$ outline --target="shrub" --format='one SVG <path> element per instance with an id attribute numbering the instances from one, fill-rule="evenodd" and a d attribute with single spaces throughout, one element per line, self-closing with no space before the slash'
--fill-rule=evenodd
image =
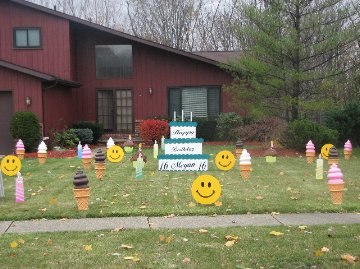
<path id="1" fill-rule="evenodd" d="M 216 138 L 216 124 L 217 124 L 215 119 L 203 118 L 193 118 L 193 121 L 198 123 L 197 129 L 196 131 L 197 135 L 195 135 L 199 138 L 203 138 L 206 141 L 214 141 Z"/>
<path id="2" fill-rule="evenodd" d="M 149 120 L 145 120 L 140 123 L 140 137 L 145 140 L 150 140 L 155 141 L 156 139 L 159 144 L 160 144 L 162 135 L 163 136 L 168 136 L 169 132 L 169 125 L 167 121 L 161 120 L 147 119 Z"/>
<path id="3" fill-rule="evenodd" d="M 335 109 L 330 111 L 326 113 L 326 124 L 329 128 L 338 130 L 339 135 L 339 141 L 343 143 L 347 140 L 350 139 L 353 145 L 357 146 L 360 145 L 360 102 L 356 103 L 350 103 L 342 109 Z"/>
<path id="4" fill-rule="evenodd" d="M 103 125 L 99 123 L 92 122 L 86 121 L 82 121 L 75 123 L 73 126 L 74 129 L 88 129 L 92 130 L 93 134 L 93 139 L 91 143 L 92 144 L 96 144 L 101 137 L 104 132 Z"/>
<path id="5" fill-rule="evenodd" d="M 217 123 L 216 128 L 216 132 L 219 139 L 223 141 L 236 141 L 238 137 L 237 134 L 237 130 L 242 124 L 242 118 L 234 112 L 229 112 L 231 113 L 222 113 L 217 117 L 216 121 Z"/>
<path id="6" fill-rule="evenodd" d="M 87 128 L 85 129 L 71 129 L 76 135 L 79 140 L 80 140 L 82 144 L 88 144 L 92 143 L 93 139 L 93 131 L 91 129 Z"/>
<path id="7" fill-rule="evenodd" d="M 318 124 L 308 120 L 302 119 L 304 120 L 297 120 L 289 123 L 287 128 L 281 137 L 280 141 L 284 146 L 301 151 L 305 150 L 306 143 L 310 140 L 314 143 L 317 150 L 319 150 L 323 145 L 328 143 L 333 144 L 337 143 L 338 136 L 338 132 L 323 125 Z"/>
<path id="8" fill-rule="evenodd" d="M 241 126 L 238 130 L 239 137 L 245 141 L 255 141 L 266 142 L 270 140 L 278 140 L 283 132 L 284 132 L 287 126 L 287 122 L 286 121 L 276 117 L 272 117 L 268 118 L 264 118 L 248 125 Z"/>
<path id="9" fill-rule="evenodd" d="M 74 147 L 78 144 L 79 140 L 75 132 L 74 133 L 74 129 L 66 129 L 68 130 L 63 130 L 65 131 L 55 133 L 54 138 L 54 145 L 56 145 L 65 148 Z"/>
<path id="10" fill-rule="evenodd" d="M 34 113 L 27 111 L 22 111 L 14 113 L 12 117 L 10 125 L 10 131 L 12 136 L 16 139 L 22 139 L 25 146 L 26 151 L 29 152 L 34 151 L 38 145 L 40 140 L 40 129 L 39 122 L 37 117 Z"/>

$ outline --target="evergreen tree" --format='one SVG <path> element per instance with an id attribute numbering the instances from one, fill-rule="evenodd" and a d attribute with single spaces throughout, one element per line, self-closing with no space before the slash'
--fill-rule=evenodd
<path id="1" fill-rule="evenodd" d="M 288 121 L 297 119 L 301 116 L 300 113 L 314 106 L 318 109 L 323 105 L 327 105 L 336 84 L 337 79 L 345 76 L 359 66 L 359 37 L 360 33 L 359 14 L 354 8 L 354 2 L 345 0 L 262 0 L 255 3 L 244 2 L 238 7 L 244 18 L 242 25 L 237 26 L 236 30 L 243 49 L 240 59 L 227 68 L 235 77 L 234 83 L 228 88 L 235 98 L 237 104 L 249 109 L 254 113 L 273 114 L 286 118 Z"/>

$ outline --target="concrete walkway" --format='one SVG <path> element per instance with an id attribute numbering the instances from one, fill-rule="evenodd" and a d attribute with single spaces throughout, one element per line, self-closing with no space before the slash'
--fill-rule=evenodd
<path id="1" fill-rule="evenodd" d="M 72 219 L 50 220 L 12 221 L 4 221 L 0 222 L 0 233 L 18 233 L 41 232 L 83 231 L 110 230 L 119 228 L 130 229 L 146 229 L 169 228 L 200 228 L 223 227 L 248 226 L 303 225 L 344 224 L 360 224 L 360 213 L 303 213 L 301 214 L 280 214 L 276 215 L 264 214 L 230 215 L 204 216 L 183 216 L 151 217 L 124 217 L 102 218 Z"/>

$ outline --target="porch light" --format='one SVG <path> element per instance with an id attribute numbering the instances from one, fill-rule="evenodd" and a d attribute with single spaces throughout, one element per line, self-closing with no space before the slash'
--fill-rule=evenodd
<path id="1" fill-rule="evenodd" d="M 25 99 L 25 104 L 28 106 L 30 106 L 32 101 L 31 97 L 27 96 Z"/>
<path id="2" fill-rule="evenodd" d="M 148 90 L 150 97 L 153 93 L 153 91 L 152 87 L 149 87 Z"/>

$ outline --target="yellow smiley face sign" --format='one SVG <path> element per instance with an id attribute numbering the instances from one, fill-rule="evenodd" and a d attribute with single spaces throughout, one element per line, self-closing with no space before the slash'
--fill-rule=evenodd
<path id="1" fill-rule="evenodd" d="M 1 162 L 1 170 L 5 175 L 9 176 L 13 176 L 17 174 L 20 170 L 22 166 L 20 159 L 16 156 L 12 155 L 8 155 L 4 157 Z"/>
<path id="2" fill-rule="evenodd" d="M 218 153 L 215 158 L 215 163 L 218 169 L 225 171 L 227 171 L 231 170 L 234 166 L 236 161 L 234 155 L 229 151 L 225 150 Z"/>
<path id="3" fill-rule="evenodd" d="M 201 204 L 206 204 L 206 205 L 215 203 L 219 198 L 221 194 L 221 186 L 218 180 L 214 177 L 210 175 L 201 175 L 193 181 L 191 189 L 192 195 L 196 202 L 200 203 Z"/>
<path id="4" fill-rule="evenodd" d="M 119 162 L 123 159 L 124 155 L 124 153 L 123 149 L 119 146 L 115 146 L 117 145 L 110 147 L 107 151 L 107 159 L 111 162 L 115 163 Z"/>
<path id="5" fill-rule="evenodd" d="M 331 144 L 325 144 L 321 149 L 321 155 L 323 159 L 328 160 L 329 154 L 329 152 L 333 145 Z"/>

